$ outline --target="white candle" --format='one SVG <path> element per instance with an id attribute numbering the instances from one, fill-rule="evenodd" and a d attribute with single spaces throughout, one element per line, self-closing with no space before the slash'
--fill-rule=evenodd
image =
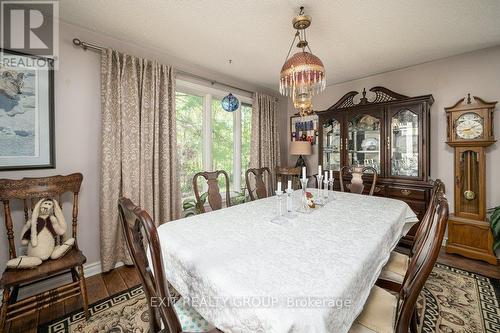
<path id="1" fill-rule="evenodd" d="M 288 190 L 291 190 L 292 188 L 292 181 L 290 180 L 288 180 L 287 187 Z"/>
<path id="2" fill-rule="evenodd" d="M 306 166 L 302 167 L 302 179 L 306 179 L 306 167 L 304 167 Z"/>
<path id="3" fill-rule="evenodd" d="M 333 170 L 329 170 L 330 177 L 329 178 L 329 179 L 333 179 Z"/>
<path id="4" fill-rule="evenodd" d="M 328 181 L 328 171 L 325 171 L 324 174 L 324 181 Z"/>
<path id="5" fill-rule="evenodd" d="M 322 173 L 322 166 L 320 165 L 318 165 L 318 175 L 321 175 Z"/>
<path id="6" fill-rule="evenodd" d="M 282 188 L 282 184 L 281 181 L 278 181 L 277 186 L 277 192 L 281 192 Z"/>

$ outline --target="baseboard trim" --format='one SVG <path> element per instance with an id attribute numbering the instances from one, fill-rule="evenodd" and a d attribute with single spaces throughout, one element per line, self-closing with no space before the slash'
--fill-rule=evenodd
<path id="1" fill-rule="evenodd" d="M 42 281 L 26 287 L 22 288 L 19 293 L 19 299 L 34 295 L 41 292 L 45 291 L 66 283 L 71 282 L 71 276 L 68 272 L 68 274 L 61 275 L 49 280 Z M 90 263 L 83 265 L 84 270 L 84 274 L 86 278 L 92 276 L 102 273 L 102 269 L 101 260 L 96 262 Z M 117 268 L 123 266 L 124 264 L 123 262 L 119 262 L 114 266 Z M 3 289 L 0 289 L 0 303 L 3 298 Z"/>

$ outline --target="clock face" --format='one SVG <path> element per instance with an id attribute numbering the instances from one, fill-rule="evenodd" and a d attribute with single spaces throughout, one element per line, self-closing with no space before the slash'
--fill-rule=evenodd
<path id="1" fill-rule="evenodd" d="M 478 114 L 471 112 L 460 115 L 456 122 L 456 133 L 459 138 L 467 140 L 475 139 L 481 137 L 483 133 L 483 120 Z"/>

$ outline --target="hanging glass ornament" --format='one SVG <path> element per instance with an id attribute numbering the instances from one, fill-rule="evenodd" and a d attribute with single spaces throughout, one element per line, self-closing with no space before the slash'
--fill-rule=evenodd
<path id="1" fill-rule="evenodd" d="M 239 100 L 234 96 L 230 93 L 222 99 L 221 104 L 223 109 L 228 112 L 233 112 L 237 110 L 239 106 Z"/>

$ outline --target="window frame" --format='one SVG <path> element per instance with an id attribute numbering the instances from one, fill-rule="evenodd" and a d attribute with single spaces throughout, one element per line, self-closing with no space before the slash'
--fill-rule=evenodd
<path id="1" fill-rule="evenodd" d="M 203 145 L 202 149 L 203 171 L 213 171 L 213 160 L 212 151 L 213 147 L 212 132 L 212 99 L 222 99 L 228 94 L 227 90 L 220 89 L 180 79 L 176 79 L 176 87 L 175 92 L 194 95 L 202 97 L 203 101 L 202 129 L 203 131 L 202 135 Z M 252 97 L 243 95 L 239 93 L 231 92 L 240 102 L 238 109 L 232 113 L 233 117 L 233 170 L 230 171 L 233 173 L 233 182 L 231 190 L 231 195 L 241 191 L 243 185 L 241 181 L 243 172 L 241 163 L 242 133 L 242 125 L 241 106 L 245 104 L 252 107 L 254 101 Z"/>

